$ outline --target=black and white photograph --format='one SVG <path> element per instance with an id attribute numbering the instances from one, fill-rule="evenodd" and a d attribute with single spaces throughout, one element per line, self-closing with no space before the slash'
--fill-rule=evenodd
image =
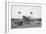
<path id="1" fill-rule="evenodd" d="M 46 34 L 46 0 L 0 0 L 0 16 L 1 14 L 0 18 L 1 16 L 0 21 L 1 21 L 0 24 L 0 34 L 4 34 L 2 33 L 7 34 Z"/>
<path id="2" fill-rule="evenodd" d="M 11 12 L 12 10 L 11 15 L 11 29 L 22 28 L 36 28 L 40 27 L 41 29 L 42 24 L 41 26 L 42 22 L 41 23 L 42 19 L 42 15 L 41 6 L 36 6 L 24 5 L 12 5 L 11 8 Z"/>

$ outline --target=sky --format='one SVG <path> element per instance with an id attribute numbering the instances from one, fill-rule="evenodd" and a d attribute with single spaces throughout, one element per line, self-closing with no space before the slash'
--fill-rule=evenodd
<path id="1" fill-rule="evenodd" d="M 41 7 L 33 6 L 12 6 L 12 18 L 22 18 L 22 16 L 27 16 L 28 17 L 29 16 L 33 18 L 41 18 Z M 18 12 L 21 12 L 21 14 L 18 14 Z M 32 14 L 29 13 L 32 12 Z"/>

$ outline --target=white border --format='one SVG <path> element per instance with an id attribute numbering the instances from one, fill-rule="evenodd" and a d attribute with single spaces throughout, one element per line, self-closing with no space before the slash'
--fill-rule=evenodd
<path id="1" fill-rule="evenodd" d="M 35 33 L 35 31 L 39 32 L 40 31 L 44 31 L 45 27 L 45 22 L 43 21 L 44 19 L 43 15 L 44 16 L 43 10 L 44 12 L 44 6 L 39 4 L 35 4 L 25 3 L 20 3 L 12 2 L 8 2 L 7 5 L 7 32 L 12 32 L 16 31 L 14 32 L 22 30 L 20 31 L 34 31 Z M 42 10 L 42 28 L 28 28 L 20 29 L 22 28 L 18 29 L 11 29 L 11 5 L 27 5 L 31 6 L 29 5 L 34 6 L 40 6 Z M 43 22 L 44 22 L 44 23 L 43 24 Z"/>

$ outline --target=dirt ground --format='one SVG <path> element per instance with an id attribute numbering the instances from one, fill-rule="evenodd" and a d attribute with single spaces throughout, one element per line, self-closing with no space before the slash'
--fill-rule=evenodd
<path id="1" fill-rule="evenodd" d="M 25 24 L 25 22 L 23 22 L 22 26 L 18 26 L 18 25 L 14 23 L 18 20 L 13 20 L 15 21 L 11 21 L 11 27 L 12 29 L 17 28 L 30 28 L 41 27 L 41 21 L 37 21 L 31 22 L 31 20 L 29 24 Z M 21 19 L 20 21 L 22 21 Z"/>

